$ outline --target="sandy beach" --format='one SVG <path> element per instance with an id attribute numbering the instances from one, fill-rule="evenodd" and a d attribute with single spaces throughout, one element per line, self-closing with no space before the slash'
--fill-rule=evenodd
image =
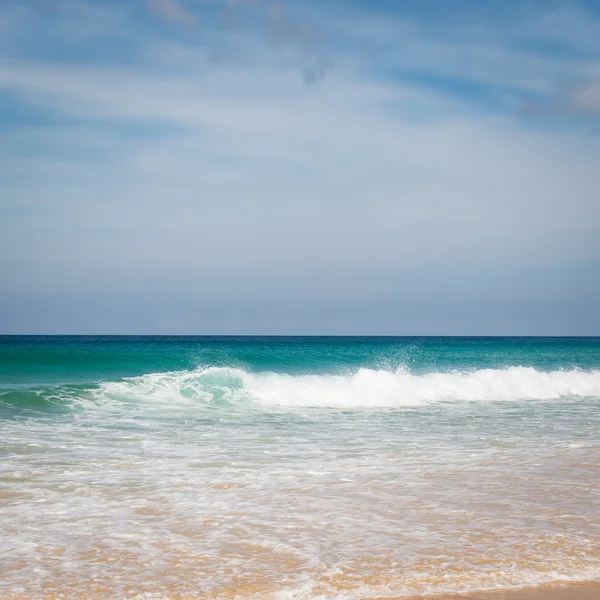
<path id="1" fill-rule="evenodd" d="M 406 596 L 402 596 L 388 600 L 595 600 L 600 599 L 600 582 L 583 582 L 581 583 L 555 584 L 549 584 L 538 587 L 457 594 Z M 219 594 L 213 598 L 247 598 L 251 597 L 255 600 L 260 600 L 264 597 L 273 598 L 270 593 L 266 596 L 262 596 L 260 592 L 246 596 L 243 592 L 240 597 L 228 592 L 223 595 Z M 210 598 L 202 594 L 198 596 L 185 594 L 181 595 L 177 593 L 173 595 L 160 596 L 161 600 L 194 600 L 194 598 Z M 1 600 L 27 600 L 27 596 L 18 594 L 9 596 L 0 596 Z M 62 600 L 66 597 L 62 594 L 52 594 L 44 596 L 45 600 Z M 95 597 L 79 593 L 75 596 L 65 596 L 79 599 Z M 383 600 L 381 596 L 373 597 L 364 596 L 363 600 Z M 159 597 L 152 595 L 152 599 Z"/>

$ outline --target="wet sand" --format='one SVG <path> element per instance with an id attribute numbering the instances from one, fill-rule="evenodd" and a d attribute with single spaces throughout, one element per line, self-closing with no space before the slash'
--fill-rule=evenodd
<path id="1" fill-rule="evenodd" d="M 538 587 L 457 594 L 406 596 L 394 598 L 388 598 L 388 600 L 600 600 L 600 582 L 581 582 L 583 583 L 549 584 Z M 259 592 L 248 590 L 249 594 L 244 593 L 240 594 L 231 591 L 213 596 L 176 593 L 172 595 L 167 592 L 162 598 L 171 598 L 179 600 L 192 600 L 196 598 L 232 599 L 239 598 L 253 598 L 257 600 L 261 598 L 273 598 L 272 591 L 263 595 Z M 88 600 L 95 597 L 106 597 L 102 594 L 96 596 L 92 593 L 80 592 L 76 594 L 55 594 L 46 589 L 48 593 L 42 596 L 46 600 L 62 600 L 69 597 L 75 600 Z M 25 594 L 11 594 L 0 596 L 0 600 L 27 600 L 31 597 Z M 381 596 L 373 597 L 365 596 L 361 600 L 383 600 Z M 158 597 L 152 593 L 152 597 Z M 135 597 L 139 597 L 136 593 Z"/>
<path id="2" fill-rule="evenodd" d="M 409 598 L 412 600 L 596 600 L 600 599 L 600 582 L 587 582 L 574 584 L 550 584 L 539 587 L 508 590 L 501 590 L 489 592 L 481 592 L 465 594 L 456 594 L 433 596 L 421 596 Z M 410 600 L 406 598 L 396 600 Z"/>

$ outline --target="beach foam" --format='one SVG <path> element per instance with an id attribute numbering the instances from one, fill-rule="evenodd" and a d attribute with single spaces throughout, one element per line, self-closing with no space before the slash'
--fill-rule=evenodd
<path id="1" fill-rule="evenodd" d="M 579 370 L 544 372 L 526 367 L 512 367 L 504 369 L 484 369 L 467 372 L 440 372 L 417 374 L 400 371 L 361 369 L 350 375 L 292 375 L 277 373 L 254 373 L 235 368 L 209 367 L 201 370 L 151 374 L 125 379 L 119 382 L 104 382 L 95 393 L 96 397 L 148 403 L 161 402 L 214 406 L 252 402 L 260 406 L 353 408 L 392 408 L 440 402 L 537 400 L 550 400 L 571 397 L 600 397 L 600 371 L 586 372 Z"/>

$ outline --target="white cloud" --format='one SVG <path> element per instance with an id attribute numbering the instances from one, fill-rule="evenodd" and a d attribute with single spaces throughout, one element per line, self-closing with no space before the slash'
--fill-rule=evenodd
<path id="1" fill-rule="evenodd" d="M 22 66 L 0 69 L 0 81 L 21 91 L 29 101 L 84 118 L 113 122 L 114 136 L 99 135 L 93 125 L 81 140 L 71 132 L 48 130 L 37 133 L 38 147 L 45 135 L 48 148 L 73 148 L 73 163 L 79 147 L 89 150 L 89 137 L 111 171 L 96 162 L 75 166 L 73 179 L 63 176 L 67 190 L 60 190 L 64 218 L 108 228 L 120 219 L 151 230 L 165 228 L 172 235 L 173 251 L 178 260 L 195 261 L 185 248 L 206 252 L 229 227 L 234 237 L 218 254 L 229 266 L 246 260 L 264 269 L 283 262 L 297 266 L 324 255 L 323 263 L 352 266 L 375 261 L 390 268 L 450 260 L 522 260 L 532 262 L 584 257 L 593 238 L 590 225 L 600 214 L 593 192 L 600 186 L 596 166 L 600 152 L 594 141 L 563 133 L 522 131 L 512 119 L 485 118 L 414 122 L 402 118 L 402 110 L 384 111 L 381 107 L 392 100 L 400 105 L 418 92 L 397 85 L 368 83 L 335 74 L 318 88 L 306 87 L 292 75 L 222 69 L 197 80 L 116 70 L 26 68 Z M 177 127 L 170 136 L 129 140 L 119 136 L 116 121 L 167 122 Z M 196 231 L 198 238 L 181 246 L 176 238 L 183 233 L 193 238 Z M 150 249 L 145 258 L 152 264 L 163 248 Z M 28 169 L 41 169 L 54 159 L 26 164 Z M 283 248 L 273 255 L 273 244 Z"/>

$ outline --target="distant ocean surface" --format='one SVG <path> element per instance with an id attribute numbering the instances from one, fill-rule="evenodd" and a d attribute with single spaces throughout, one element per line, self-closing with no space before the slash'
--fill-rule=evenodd
<path id="1" fill-rule="evenodd" d="M 360 599 L 521 587 L 556 581 L 600 581 L 600 338 L 55 337 L 0 336 L 0 598 L 135 598 L 147 600 L 170 598 Z"/>

